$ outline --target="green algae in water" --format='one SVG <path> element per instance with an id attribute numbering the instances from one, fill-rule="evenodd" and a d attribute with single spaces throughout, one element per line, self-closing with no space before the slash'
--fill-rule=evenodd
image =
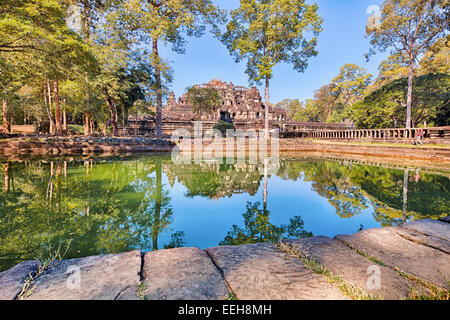
<path id="1" fill-rule="evenodd" d="M 263 164 L 219 164 L 212 162 L 175 165 L 168 156 L 143 156 L 131 158 L 76 160 L 70 162 L 62 160 L 45 161 L 3 162 L 0 166 L 0 270 L 5 270 L 22 261 L 36 258 L 43 243 L 52 244 L 71 240 L 71 247 L 64 258 L 82 257 L 97 254 L 116 253 L 138 249 L 146 251 L 185 246 L 206 247 L 262 242 L 275 242 L 282 238 L 308 237 L 314 235 L 331 236 L 353 233 L 361 229 L 397 225 L 405 221 L 446 216 L 450 211 L 450 181 L 447 173 L 431 174 L 415 169 L 394 169 L 313 159 L 280 159 L 277 171 L 268 176 L 266 204 L 263 200 Z"/>

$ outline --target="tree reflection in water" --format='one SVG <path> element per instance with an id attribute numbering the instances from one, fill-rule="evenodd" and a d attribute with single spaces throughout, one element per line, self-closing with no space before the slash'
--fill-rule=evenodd
<path id="1" fill-rule="evenodd" d="M 311 159 L 281 159 L 279 169 L 269 177 L 264 174 L 263 164 L 188 164 L 176 165 L 166 156 L 147 156 L 127 159 L 101 159 L 69 162 L 63 160 L 43 161 L 5 162 L 0 164 L 2 176 L 0 180 L 0 270 L 6 269 L 21 261 L 35 258 L 43 243 L 57 246 L 59 242 L 73 239 L 67 258 L 106 253 L 114 253 L 138 249 L 149 250 L 190 245 L 186 239 L 185 230 L 175 230 L 171 229 L 175 215 L 171 204 L 176 183 L 185 187 L 185 200 L 195 202 L 195 196 L 219 201 L 244 193 L 250 199 L 243 216 L 242 228 L 237 220 L 231 230 L 224 229 L 221 244 L 236 244 L 260 242 L 273 242 L 283 237 L 304 237 L 310 235 L 304 228 L 302 219 L 292 211 L 289 224 L 275 225 L 270 222 L 270 205 L 274 211 L 274 203 L 267 202 L 267 193 L 283 186 L 283 180 L 296 181 L 300 184 L 309 184 L 312 190 L 325 199 L 340 218 L 346 219 L 368 212 L 384 226 L 396 225 L 406 220 L 441 217 L 450 213 L 450 181 L 446 172 L 440 175 L 421 172 L 419 180 L 411 171 Z M 262 203 L 255 198 L 262 185 Z M 192 220 L 197 217 L 188 210 L 179 214 L 192 214 Z M 299 198 L 292 201 L 303 201 Z"/>
<path id="2" fill-rule="evenodd" d="M 269 242 L 273 243 L 277 242 L 283 238 L 300 238 L 313 237 L 312 233 L 308 232 L 303 229 L 304 224 L 300 216 L 296 216 L 290 219 L 290 223 L 287 225 L 275 226 L 270 221 L 270 212 L 266 209 L 260 209 L 260 203 L 258 202 L 254 203 L 248 202 L 246 206 L 246 211 L 243 215 L 244 221 L 244 228 L 233 225 L 232 230 L 228 232 L 224 240 L 219 243 L 221 245 L 237 245 L 258 243 L 265 242 Z"/>

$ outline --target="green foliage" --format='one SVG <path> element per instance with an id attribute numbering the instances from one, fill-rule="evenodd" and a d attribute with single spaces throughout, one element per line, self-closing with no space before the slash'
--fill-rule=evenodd
<path id="1" fill-rule="evenodd" d="M 184 52 L 186 42 L 183 35 L 199 37 L 205 32 L 205 25 L 211 24 L 214 30 L 223 19 L 223 12 L 218 9 L 210 0 L 168 0 L 162 1 L 158 0 L 154 1 L 128 1 L 120 0 L 119 10 L 117 12 L 120 20 L 125 24 L 128 29 L 141 33 L 140 41 L 151 43 L 156 39 L 163 42 L 172 44 L 175 51 L 179 53 Z M 154 56 L 152 62 L 155 68 L 161 63 L 159 57 Z"/>
<path id="2" fill-rule="evenodd" d="M 306 122 L 332 122 L 337 123 L 352 119 L 353 115 L 350 107 L 356 102 L 362 99 L 365 91 L 369 84 L 372 76 L 365 71 L 365 69 L 353 64 L 346 64 L 341 69 L 340 73 L 334 78 L 332 83 L 323 86 L 314 92 L 314 99 L 307 99 L 304 104 L 297 100 L 291 100 L 287 99 L 277 104 L 288 111 L 288 115 L 292 120 Z"/>
<path id="3" fill-rule="evenodd" d="M 64 1 L 50 0 L 40 0 L 30 1 L 15 0 L 11 1 L 2 1 L 0 13 L 0 61 L 0 73 L 2 81 L 7 88 L 11 115 L 15 123 L 21 123 L 25 117 L 30 121 L 42 122 L 47 116 L 44 106 L 43 83 L 46 78 L 55 79 L 59 81 L 75 77 L 77 73 L 95 69 L 96 61 L 92 55 L 89 47 L 78 34 L 68 28 L 65 19 L 65 13 L 68 3 Z"/>
<path id="4" fill-rule="evenodd" d="M 383 3 L 379 26 L 368 31 L 371 42 L 375 49 L 383 50 L 392 49 L 392 54 L 403 52 L 409 56 L 411 53 L 414 58 L 423 53 L 432 45 L 437 38 L 444 34 L 448 26 L 448 0 L 435 0 L 431 1 L 415 0 L 386 0 Z"/>
<path id="5" fill-rule="evenodd" d="M 169 243 L 164 245 L 164 249 L 177 248 L 184 247 L 186 244 L 185 235 L 184 231 L 178 231 L 172 234 L 171 235 L 171 239 Z"/>
<path id="6" fill-rule="evenodd" d="M 70 55 L 68 58 L 77 58 L 77 55 L 71 55 L 71 54 L 76 52 L 66 50 L 68 49 L 82 48 L 83 44 L 79 41 L 74 33 L 70 31 L 65 22 L 64 6 L 60 1 L 54 0 L 36 0 L 32 1 L 20 0 L 9 0 L 1 2 L 0 23 L 0 33 L 1 37 L 0 46 L 0 50 L 3 59 L 5 54 L 19 54 L 32 53 L 38 55 L 53 54 L 64 51 L 65 55 Z M 65 57 L 54 58 L 54 61 L 59 61 Z M 54 67 L 54 65 L 48 67 Z"/>
<path id="7" fill-rule="evenodd" d="M 400 53 L 389 55 L 389 57 L 381 62 L 378 68 L 379 70 L 379 74 L 373 85 L 372 84 L 373 89 L 377 89 L 384 85 L 397 79 L 407 77 L 409 72 L 408 67 L 408 59 L 404 54 L 400 52 Z"/>
<path id="8" fill-rule="evenodd" d="M 378 128 L 397 127 L 405 118 L 405 110 L 408 86 L 406 77 L 389 83 L 371 93 L 360 102 L 356 104 L 352 107 L 355 121 L 359 128 Z M 444 125 L 448 125 L 448 113 L 450 97 L 449 93 L 450 77 L 448 74 L 429 74 L 414 78 L 415 88 L 413 95 L 413 124 L 417 126 L 426 120 L 428 124 Z"/>
<path id="9" fill-rule="evenodd" d="M 235 128 L 234 124 L 224 121 L 220 120 L 215 124 L 216 125 L 212 128 L 218 130 L 223 134 L 221 135 L 226 136 L 226 131 L 229 130 L 234 130 Z"/>
<path id="10" fill-rule="evenodd" d="M 160 58 L 158 43 L 160 40 L 165 44 L 171 43 L 174 51 L 178 53 L 184 53 L 185 45 L 184 35 L 200 37 L 204 32 L 206 23 L 213 26 L 213 30 L 217 30 L 217 24 L 223 20 L 223 13 L 217 8 L 213 4 L 211 0 L 177 0 L 136 1 L 119 0 L 117 14 L 122 25 L 135 34 L 142 44 L 151 44 L 152 48 L 152 52 L 150 56 L 151 65 L 155 70 L 155 83 L 154 87 L 156 96 L 156 132 L 159 138 L 162 134 L 161 119 L 162 115 L 163 81 L 170 81 L 170 69 L 167 62 Z"/>
<path id="11" fill-rule="evenodd" d="M 228 232 L 224 240 L 220 242 L 220 245 L 239 245 L 266 242 L 275 243 L 286 237 L 293 238 L 300 238 L 313 237 L 312 233 L 308 232 L 303 229 L 304 223 L 300 216 L 296 216 L 290 220 L 289 225 L 275 226 L 270 221 L 270 212 L 266 209 L 260 209 L 260 202 L 253 203 L 247 202 L 246 209 L 248 210 L 243 214 L 244 222 L 244 229 L 236 225 L 233 225 L 232 230 Z"/>
<path id="12" fill-rule="evenodd" d="M 210 112 L 215 109 L 222 105 L 222 99 L 219 93 L 215 88 L 205 87 L 200 87 L 195 86 L 187 88 L 187 101 L 192 105 L 192 109 L 194 113 L 203 112 Z"/>
<path id="13" fill-rule="evenodd" d="M 447 35 L 438 40 L 430 46 L 429 50 L 424 54 L 420 61 L 420 71 L 422 74 L 433 73 L 443 73 L 450 74 L 450 64 L 449 60 L 450 52 L 450 35 Z"/>
<path id="14" fill-rule="evenodd" d="M 73 258 L 108 253 L 115 253 L 140 249 L 146 251 L 167 246 L 184 245 L 186 240 L 180 231 L 171 231 L 171 223 L 177 219 L 186 220 L 177 214 L 193 213 L 193 218 L 198 218 L 192 210 L 172 211 L 170 191 L 162 178 L 163 171 L 171 185 L 176 181 L 178 185 L 173 190 L 186 190 L 185 197 L 202 197 L 206 199 L 190 199 L 203 202 L 207 199 L 222 199 L 244 193 L 254 198 L 261 186 L 262 178 L 260 168 L 254 166 L 228 165 L 186 164 L 176 165 L 166 156 L 133 159 L 103 160 L 45 161 L 14 162 L 1 164 L 0 195 L 0 270 L 5 270 L 22 261 L 36 258 L 36 254 L 42 250 L 41 243 L 49 244 L 54 249 L 59 247 L 60 241 L 66 242 L 73 238 L 65 258 Z M 281 159 L 277 179 L 305 182 L 309 184 L 312 191 L 329 203 L 332 212 L 343 218 L 349 218 L 361 214 L 372 213 L 375 220 L 386 226 L 397 225 L 404 222 L 403 207 L 404 170 L 328 161 Z M 413 172 L 409 172 L 408 181 L 407 219 L 437 218 L 448 215 L 450 208 L 449 194 L 450 183 L 447 175 L 437 175 L 420 172 L 420 181 L 415 181 Z M 293 215 L 301 215 L 301 211 L 292 213 L 291 220 L 285 225 L 274 225 L 268 210 L 252 203 L 245 208 L 242 224 L 230 230 L 226 240 L 232 243 L 254 243 L 261 240 L 276 241 L 278 237 L 303 237 L 308 235 L 301 220 Z M 158 245 L 158 239 L 163 234 L 170 239 Z M 66 250 L 63 242 L 61 253 Z"/>
<path id="15" fill-rule="evenodd" d="M 286 110 L 288 118 L 294 121 L 307 122 L 318 122 L 323 121 L 323 115 L 320 110 L 316 103 L 316 100 L 311 99 L 307 99 L 305 103 L 304 103 L 297 99 L 293 100 L 294 99 L 285 99 L 279 103 L 275 106 Z"/>
<path id="16" fill-rule="evenodd" d="M 371 74 L 367 74 L 366 70 L 354 64 L 345 64 L 341 69 L 339 74 L 332 80 L 334 85 L 332 90 L 338 93 L 338 98 L 346 105 L 351 105 L 361 99 L 365 90 L 369 84 L 372 76 Z"/>
<path id="17" fill-rule="evenodd" d="M 237 62 L 247 60 L 246 72 L 250 81 L 260 83 L 261 79 L 270 79 L 273 75 L 273 67 L 279 63 L 284 62 L 292 64 L 295 70 L 302 72 L 306 69 L 308 58 L 318 55 L 315 49 L 317 42 L 317 37 L 321 30 L 322 19 L 317 14 L 318 8 L 317 4 L 309 5 L 303 0 L 242 0 L 239 8 L 231 11 L 231 20 L 228 24 L 226 32 L 221 35 L 220 39 L 226 46 Z"/>
<path id="18" fill-rule="evenodd" d="M 136 45 L 136 40 L 120 19 L 118 2 L 86 1 L 44 0 L 28 1 L 14 0 L 3 5 L 0 14 L 0 34 L 5 41 L 0 41 L 0 71 L 3 83 L 7 85 L 10 111 L 14 124 L 21 124 L 25 119 L 30 123 L 34 122 L 40 124 L 48 122 L 48 113 L 54 114 L 54 105 L 48 105 L 48 92 L 43 92 L 43 86 L 48 78 L 52 84 L 54 79 L 58 79 L 61 107 L 67 114 L 68 120 L 74 124 L 81 124 L 82 115 L 87 115 L 99 130 L 108 120 L 119 119 L 126 124 L 129 112 L 135 105 L 139 105 L 141 114 L 146 112 L 142 105 L 152 105 L 153 97 L 150 93 L 155 87 L 154 70 L 150 64 L 151 54 Z M 74 5 L 78 6 L 82 28 L 69 29 L 68 22 L 69 9 Z M 166 71 L 167 79 L 171 79 L 170 69 Z M 52 103 L 56 99 L 51 87 Z"/>
<path id="19" fill-rule="evenodd" d="M 84 130 L 82 126 L 78 125 L 68 124 L 70 125 L 67 125 L 68 134 L 73 135 L 82 135 L 84 131 L 82 130 Z"/>
<path id="20" fill-rule="evenodd" d="M 313 106 L 317 109 L 317 113 L 321 116 L 319 119 L 323 122 L 325 122 L 333 112 L 336 105 L 338 103 L 339 93 L 338 89 L 335 83 L 331 83 L 321 87 L 321 88 L 315 91 L 314 98 L 310 103 L 312 107 Z"/>
<path id="21" fill-rule="evenodd" d="M 427 52 L 436 40 L 446 35 L 449 27 L 448 22 L 449 11 L 448 0 L 434 0 L 430 1 L 418 0 L 387 0 L 383 2 L 379 25 L 373 28 L 367 30 L 373 48 L 369 55 L 375 53 L 375 49 L 383 52 L 391 48 L 390 55 L 402 55 L 408 60 L 408 91 L 406 105 L 406 128 L 411 127 L 413 102 L 413 80 L 415 63 L 421 55 Z"/>

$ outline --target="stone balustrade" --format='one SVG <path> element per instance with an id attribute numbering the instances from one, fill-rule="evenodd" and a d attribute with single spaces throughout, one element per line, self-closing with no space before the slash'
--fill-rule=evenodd
<path id="1" fill-rule="evenodd" d="M 371 129 L 362 129 L 330 130 L 305 130 L 299 137 L 306 138 L 330 139 L 349 140 L 383 140 L 387 141 L 392 140 L 399 140 L 416 139 L 419 129 L 423 131 L 423 139 L 443 139 L 450 140 L 450 126 L 445 127 L 415 128 L 408 129 L 404 128 Z"/>

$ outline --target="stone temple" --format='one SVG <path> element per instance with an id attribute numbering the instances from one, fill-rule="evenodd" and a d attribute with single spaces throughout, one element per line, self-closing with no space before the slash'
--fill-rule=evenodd
<path id="1" fill-rule="evenodd" d="M 203 112 L 199 115 L 192 112 L 192 106 L 187 100 L 186 93 L 179 97 L 177 102 L 173 92 L 171 93 L 167 104 L 163 111 L 163 119 L 168 120 L 216 120 L 233 121 L 241 122 L 239 120 L 256 122 L 254 121 L 264 120 L 265 106 L 262 101 L 259 91 L 256 87 L 248 88 L 240 86 L 236 86 L 231 83 L 222 82 L 220 79 L 215 79 L 203 85 L 194 85 L 194 87 L 207 87 L 216 89 L 222 98 L 222 106 L 211 112 Z M 287 120 L 286 111 L 280 108 L 274 108 L 269 105 L 269 120 L 283 121 Z"/>
<path id="2" fill-rule="evenodd" d="M 203 130 L 207 130 L 212 129 L 219 120 L 221 120 L 233 123 L 236 129 L 249 130 L 263 130 L 266 104 L 262 100 L 259 90 L 255 87 L 248 88 L 241 86 L 236 86 L 232 83 L 224 82 L 219 79 L 214 79 L 205 84 L 197 84 L 193 87 L 207 87 L 216 89 L 221 97 L 222 101 L 221 106 L 209 112 L 202 112 L 194 113 L 192 106 L 188 101 L 187 97 L 187 93 L 185 93 L 177 99 L 172 91 L 170 94 L 167 103 L 162 109 L 162 124 L 163 134 L 169 136 L 177 129 L 185 129 L 193 133 L 195 121 L 201 121 Z M 291 121 L 287 116 L 286 110 L 269 105 L 269 128 L 279 131 L 281 136 L 301 136 L 305 131 L 321 129 L 346 129 L 348 124 L 313 123 Z M 155 117 L 139 117 L 129 116 L 129 126 L 125 128 L 120 128 L 125 133 L 137 135 L 153 135 L 155 131 Z"/>

